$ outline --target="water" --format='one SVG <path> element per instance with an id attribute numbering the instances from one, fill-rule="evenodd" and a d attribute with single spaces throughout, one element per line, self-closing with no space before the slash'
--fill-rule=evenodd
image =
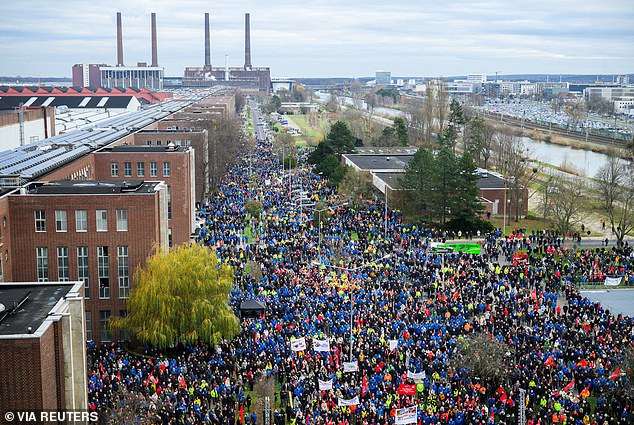
<path id="1" fill-rule="evenodd" d="M 558 167 L 563 166 L 567 168 L 576 170 L 580 175 L 588 177 L 594 177 L 598 171 L 605 163 L 609 155 L 582 149 L 577 149 L 567 146 L 558 145 L 532 139 L 524 136 L 521 141 L 528 150 L 528 156 L 532 159 Z"/>

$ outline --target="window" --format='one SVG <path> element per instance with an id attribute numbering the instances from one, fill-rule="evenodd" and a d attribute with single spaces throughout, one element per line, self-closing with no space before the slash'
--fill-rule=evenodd
<path id="1" fill-rule="evenodd" d="M 180 146 L 182 145 L 182 141 L 180 140 L 176 140 L 175 143 L 176 146 Z"/>
<path id="2" fill-rule="evenodd" d="M 67 230 L 67 214 L 66 210 L 56 210 L 55 212 L 56 226 L 56 231 L 59 232 L 66 232 Z"/>
<path id="3" fill-rule="evenodd" d="M 119 246 L 117 255 L 118 267 L 119 298 L 128 298 L 129 296 L 130 285 L 129 282 L 129 270 L 128 247 L 126 246 Z"/>
<path id="4" fill-rule="evenodd" d="M 131 162 L 124 162 L 124 177 L 131 177 L 132 175 L 132 167 Z"/>
<path id="5" fill-rule="evenodd" d="M 162 145 L 162 141 L 161 140 L 157 140 L 157 145 Z"/>
<path id="6" fill-rule="evenodd" d="M 150 177 L 157 177 L 158 175 L 158 163 L 156 162 L 150 162 Z"/>
<path id="7" fill-rule="evenodd" d="M 99 294 L 99 298 L 103 298 L 107 299 L 110 298 L 110 292 L 109 269 L 109 261 L 108 246 L 97 246 L 98 270 Z"/>
<path id="8" fill-rule="evenodd" d="M 110 337 L 110 328 L 109 324 L 110 312 L 108 311 L 100 311 L 100 325 L 101 341 L 104 342 L 109 342 L 111 338 Z"/>
<path id="9" fill-rule="evenodd" d="M 185 141 L 185 146 L 190 146 L 191 144 L 191 140 L 187 139 Z"/>
<path id="10" fill-rule="evenodd" d="M 120 337 L 119 339 L 123 341 L 129 341 L 129 335 L 128 331 L 124 328 L 122 328 L 120 332 Z M 123 318 L 127 317 L 127 311 L 125 310 L 120 310 L 119 314 L 121 318 Z"/>
<path id="11" fill-rule="evenodd" d="M 87 211 L 85 210 L 75 210 L 75 212 L 76 232 L 86 232 L 87 230 Z"/>
<path id="12" fill-rule="evenodd" d="M 167 199 L 168 219 L 171 219 L 172 217 L 172 207 L 171 190 L 171 186 L 169 185 L 167 185 Z"/>
<path id="13" fill-rule="evenodd" d="M 58 280 L 61 281 L 70 281 L 69 272 L 69 251 L 67 247 L 57 247 L 57 258 Z"/>
<path id="14" fill-rule="evenodd" d="M 78 280 L 84 282 L 84 298 L 89 300 L 90 296 L 89 276 L 88 263 L 88 247 L 77 247 L 77 256 L 78 276 Z"/>
<path id="15" fill-rule="evenodd" d="M 96 231 L 100 232 L 104 232 L 107 231 L 108 226 L 107 225 L 107 210 L 96 210 Z"/>
<path id="16" fill-rule="evenodd" d="M 117 209 L 116 212 L 116 221 L 117 231 L 128 231 L 128 210 L 126 209 Z"/>
<path id="17" fill-rule="evenodd" d="M 36 256 L 37 272 L 38 282 L 44 282 L 48 281 L 48 247 L 37 247 L 36 250 Z"/>
<path id="18" fill-rule="evenodd" d="M 117 162 L 111 162 L 111 177 L 118 177 L 119 173 L 119 169 L 118 164 Z"/>
<path id="19" fill-rule="evenodd" d="M 46 232 L 46 211 L 44 210 L 36 210 L 34 211 L 35 223 L 35 231 L 38 232 Z"/>
<path id="20" fill-rule="evenodd" d="M 166 177 L 170 177 L 171 169 L 171 167 L 170 162 L 164 162 L 163 165 L 163 176 Z"/>
<path id="21" fill-rule="evenodd" d="M 137 162 L 137 177 L 144 177 L 145 171 L 145 163 L 143 162 Z"/>
<path id="22" fill-rule="evenodd" d="M 152 145 L 152 140 L 147 140 L 146 143 L 146 145 Z"/>
<path id="23" fill-rule="evenodd" d="M 168 246 L 171 248 L 173 245 L 172 232 L 172 228 L 168 228 Z"/>
<path id="24" fill-rule="evenodd" d="M 91 325 L 92 327 L 91 315 L 91 311 L 85 311 L 85 316 L 86 336 L 86 340 L 88 341 L 92 340 L 92 330 Z"/>

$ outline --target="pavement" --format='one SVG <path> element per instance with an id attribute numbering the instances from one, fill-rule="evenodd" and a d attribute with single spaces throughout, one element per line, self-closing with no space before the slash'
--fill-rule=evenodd
<path id="1" fill-rule="evenodd" d="M 609 309 L 612 314 L 621 314 L 634 317 L 634 288 L 631 289 L 611 289 L 589 290 L 584 290 L 580 291 L 581 295 L 593 301 L 598 302 L 605 308 Z"/>

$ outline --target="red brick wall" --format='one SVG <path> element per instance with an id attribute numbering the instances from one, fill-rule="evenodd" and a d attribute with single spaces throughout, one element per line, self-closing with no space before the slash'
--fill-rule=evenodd
<path id="1" fill-rule="evenodd" d="M 93 154 L 88 154 L 72 162 L 65 166 L 51 172 L 37 179 L 36 181 L 70 180 L 94 180 L 94 169 L 95 167 Z"/>
<path id="2" fill-rule="evenodd" d="M 13 254 L 10 250 L 11 244 L 11 225 L 10 227 L 11 218 L 9 212 L 9 204 L 7 196 L 0 198 L 0 254 L 2 262 L 2 273 L 3 275 L 2 280 L 6 282 L 13 281 L 11 262 L 13 258 Z"/>
<path id="3" fill-rule="evenodd" d="M 42 379 L 42 366 L 40 354 L 40 339 L 36 338 L 0 340 L 0 404 L 2 410 L 11 411 L 43 408 Z M 53 332 L 49 331 L 43 337 L 48 343 L 52 343 Z"/>
<path id="4" fill-rule="evenodd" d="M 159 224 L 158 193 L 145 194 L 105 195 L 14 195 L 9 197 L 11 223 L 10 229 L 21 236 L 13 240 L 11 270 L 13 281 L 37 281 L 36 247 L 48 247 L 49 280 L 54 281 L 58 276 L 56 247 L 69 247 L 69 274 L 71 280 L 78 280 L 77 259 L 76 247 L 87 246 L 89 256 L 90 298 L 85 300 L 85 309 L 92 312 L 92 325 L 93 339 L 99 340 L 99 310 L 109 310 L 114 317 L 125 308 L 125 302 L 119 298 L 118 283 L 117 246 L 128 246 L 129 271 L 130 285 L 137 266 L 143 264 L 153 249 L 154 244 L 161 241 Z M 110 299 L 99 299 L 99 291 L 97 261 L 97 246 L 109 246 Z M 116 208 L 128 209 L 128 232 L 116 232 Z M 88 232 L 75 232 L 75 209 L 85 209 L 87 213 Z M 41 233 L 35 232 L 34 213 L 36 209 L 46 210 L 47 231 Z M 108 232 L 96 232 L 96 209 L 107 209 Z M 55 232 L 55 210 L 67 210 L 67 232 Z"/>
<path id="5" fill-rule="evenodd" d="M 189 242 L 192 230 L 191 223 L 193 215 L 191 204 L 190 154 L 186 152 L 141 152 L 137 153 L 104 151 L 95 153 L 95 176 L 97 180 L 103 179 L 110 180 L 127 180 L 142 179 L 148 181 L 163 181 L 171 187 L 172 209 L 172 218 L 168 226 L 172 228 L 172 238 L 174 246 Z M 124 177 L 124 162 L 132 162 L 132 177 Z M 137 177 L 137 162 L 145 162 L 145 177 Z M 158 162 L 158 177 L 150 177 L 150 162 Z M 119 166 L 119 177 L 111 177 L 111 162 L 117 162 Z M 163 162 L 171 162 L 170 177 L 163 177 Z"/>

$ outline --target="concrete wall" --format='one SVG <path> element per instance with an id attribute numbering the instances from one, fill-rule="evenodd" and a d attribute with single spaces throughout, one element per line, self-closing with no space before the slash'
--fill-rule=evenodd
<path id="1" fill-rule="evenodd" d="M 42 108 L 44 109 L 26 110 L 22 112 L 23 118 L 24 144 L 54 136 L 55 134 L 55 129 L 54 108 Z M 13 149 L 20 146 L 20 137 L 19 114 L 13 111 L 9 113 L 0 114 L 0 150 L 6 150 Z"/>

